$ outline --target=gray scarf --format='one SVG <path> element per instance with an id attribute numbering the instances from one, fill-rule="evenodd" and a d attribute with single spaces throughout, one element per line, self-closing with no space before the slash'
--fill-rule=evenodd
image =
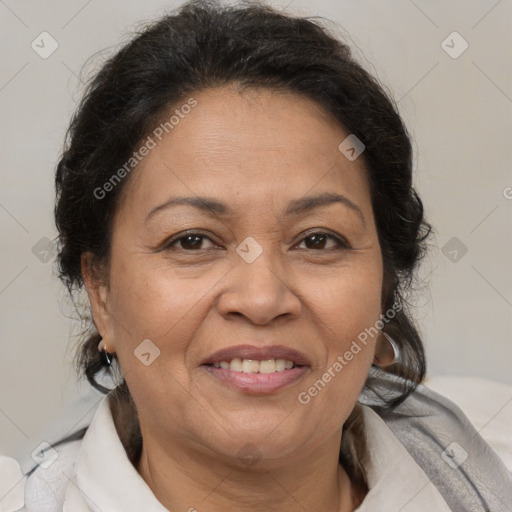
<path id="1" fill-rule="evenodd" d="M 401 393 L 403 389 L 400 378 L 372 366 L 366 386 L 359 398 L 359 402 L 372 408 L 384 421 L 437 488 L 453 512 L 512 512 L 512 476 L 502 461 L 476 430 L 461 410 L 451 401 L 421 384 L 402 404 L 392 410 L 384 407 L 381 397 L 391 398 Z"/>

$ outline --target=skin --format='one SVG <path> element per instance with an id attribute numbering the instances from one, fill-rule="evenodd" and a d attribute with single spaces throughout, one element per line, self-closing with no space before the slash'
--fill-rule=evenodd
<path id="1" fill-rule="evenodd" d="M 198 104 L 138 165 L 126 184 L 114 218 L 111 256 L 104 281 L 91 271 L 87 254 L 83 258 L 83 270 L 96 326 L 110 352 L 116 353 L 138 411 L 144 443 L 137 469 L 162 504 L 171 510 L 202 510 L 303 511 L 352 511 L 360 501 L 345 470 L 338 461 L 343 425 L 355 405 L 375 355 L 376 343 L 373 338 L 306 406 L 298 402 L 299 393 L 307 390 L 349 347 L 358 334 L 378 320 L 381 311 L 382 262 L 363 157 L 350 162 L 337 148 L 349 133 L 315 103 L 294 93 L 257 89 L 240 90 L 231 85 L 194 94 Z M 199 366 L 203 359 L 217 350 L 245 343 L 256 345 L 282 344 L 305 352 L 313 363 L 301 380 L 271 394 L 253 395 L 226 386 Z M 185 205 L 162 209 L 146 220 L 150 210 L 176 196 L 210 196 L 234 208 L 233 216 L 220 217 Z M 323 206 L 296 217 L 283 217 L 290 200 L 333 191 L 350 199 L 360 209 L 361 215 L 340 202 Z M 248 263 L 236 253 L 236 247 L 250 235 L 264 250 L 254 262 Z M 144 339 L 151 339 L 161 354 L 147 367 L 133 353 Z M 189 228 L 206 232 L 195 245 L 184 239 L 164 249 L 165 241 Z M 334 239 L 324 238 L 315 246 L 310 235 L 325 230 L 348 241 L 350 248 L 338 246 Z M 249 450 L 257 460 L 248 466 L 240 457 L 240 449 Z"/>

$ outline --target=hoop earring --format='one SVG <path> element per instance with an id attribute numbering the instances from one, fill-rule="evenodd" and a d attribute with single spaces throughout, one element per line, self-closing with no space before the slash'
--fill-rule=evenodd
<path id="1" fill-rule="evenodd" d="M 115 357 L 115 353 L 112 353 L 112 354 L 107 351 L 106 347 L 103 343 L 103 339 L 98 345 L 98 349 L 101 363 L 102 366 L 111 367 L 112 365 L 112 361 Z"/>
<path id="2" fill-rule="evenodd" d="M 384 357 L 379 358 L 376 354 L 374 357 L 374 364 L 378 366 L 387 366 L 395 363 L 400 362 L 400 350 L 397 343 L 386 333 L 383 330 L 381 333 L 385 338 L 390 346 L 393 353 L 393 358 L 391 359 Z M 387 351 L 389 354 L 389 349 Z"/>

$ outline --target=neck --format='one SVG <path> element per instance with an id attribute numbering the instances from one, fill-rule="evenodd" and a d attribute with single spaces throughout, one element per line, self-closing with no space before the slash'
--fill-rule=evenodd
<path id="1" fill-rule="evenodd" d="M 345 470 L 338 460 L 341 432 L 336 432 L 332 439 L 311 455 L 279 465 L 275 461 L 271 463 L 261 460 L 250 466 L 240 467 L 240 463 L 235 464 L 231 461 L 197 452 L 192 453 L 178 443 L 162 445 L 156 442 L 145 441 L 152 436 L 145 436 L 142 452 L 136 468 L 162 505 L 171 510 L 223 512 L 248 508 L 256 512 L 300 512 L 352 512 L 360 503 L 362 499 L 355 490 Z"/>

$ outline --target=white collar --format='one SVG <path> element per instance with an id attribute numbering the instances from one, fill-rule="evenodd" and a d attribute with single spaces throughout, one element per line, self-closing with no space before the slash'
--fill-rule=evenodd
<path id="1" fill-rule="evenodd" d="M 363 412 L 366 440 L 370 461 L 365 468 L 367 475 L 369 491 L 361 505 L 354 512 L 400 511 L 405 512 L 425 512 L 434 510 L 438 512 L 451 512 L 450 508 L 438 490 L 430 480 L 424 470 L 420 467 L 380 416 L 370 407 L 361 404 L 357 404 Z"/>
<path id="2" fill-rule="evenodd" d="M 158 501 L 149 487 L 133 466 L 127 455 L 116 430 L 110 409 L 109 396 L 105 396 L 101 401 L 94 417 L 83 439 L 82 445 L 75 465 L 73 478 L 68 487 L 63 506 L 63 512 L 141 512 L 168 512 L 166 508 Z"/>
<path id="3" fill-rule="evenodd" d="M 63 506 L 63 512 L 140 512 L 168 512 L 166 508 L 158 501 L 149 487 L 130 462 L 116 430 L 110 409 L 108 395 L 101 402 L 83 440 L 74 469 L 74 473 L 68 486 Z M 396 510 L 407 512 L 424 512 L 434 510 L 438 512 L 450 512 L 450 508 L 424 472 L 377 413 L 367 406 L 358 403 L 363 412 L 366 437 L 370 461 L 366 468 L 370 490 L 357 512 L 370 512 Z"/>

